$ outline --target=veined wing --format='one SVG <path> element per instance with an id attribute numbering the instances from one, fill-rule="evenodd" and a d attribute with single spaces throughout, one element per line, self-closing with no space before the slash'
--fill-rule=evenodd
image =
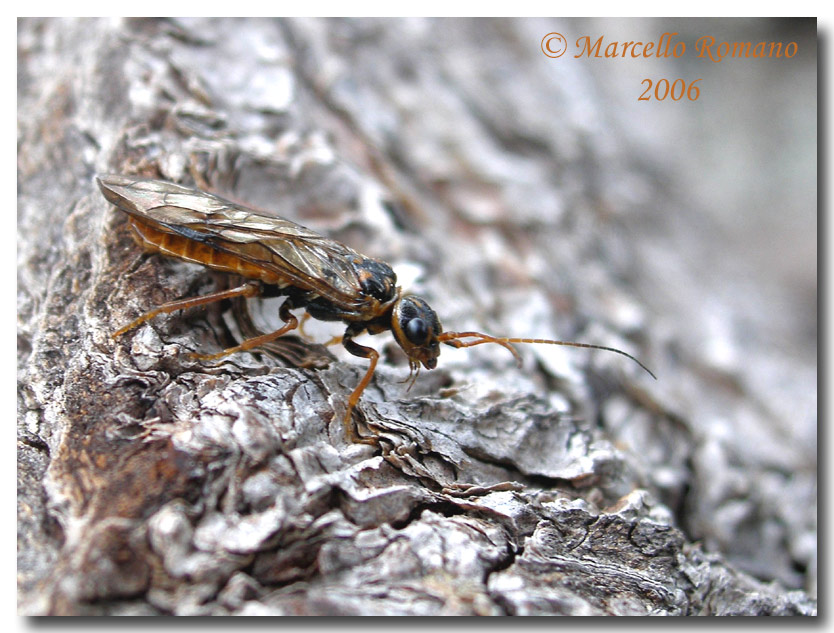
<path id="1" fill-rule="evenodd" d="M 108 201 L 142 222 L 149 223 L 156 229 L 200 242 L 277 274 L 294 286 L 315 292 L 348 309 L 360 308 L 369 300 L 361 294 L 361 287 L 354 265 L 366 258 L 345 245 L 322 236 L 309 229 L 283 218 L 267 216 L 217 196 L 164 181 L 137 179 L 119 175 L 105 175 L 98 178 L 100 188 Z"/>

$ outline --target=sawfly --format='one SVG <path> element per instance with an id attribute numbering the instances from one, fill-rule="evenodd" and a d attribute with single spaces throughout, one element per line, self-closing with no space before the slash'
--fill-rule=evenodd
<path id="1" fill-rule="evenodd" d="M 380 355 L 375 349 L 358 344 L 354 338 L 363 333 L 378 334 L 389 330 L 408 358 L 411 379 L 415 381 L 421 367 L 435 369 L 442 343 L 459 349 L 492 342 L 506 348 L 521 362 L 513 343 L 547 344 L 605 350 L 628 357 L 655 378 L 651 371 L 630 354 L 614 348 L 590 344 L 543 339 L 497 337 L 478 332 L 444 332 L 436 313 L 423 298 L 403 293 L 389 264 L 363 255 L 345 245 L 281 217 L 269 216 L 212 194 L 168 182 L 117 175 L 102 175 L 96 179 L 105 198 L 128 215 L 134 238 L 145 249 L 242 277 L 247 280 L 237 287 L 202 296 L 177 300 L 158 306 L 113 333 L 114 339 L 157 315 L 237 297 L 286 297 L 277 314 L 284 325 L 273 332 L 249 338 L 238 345 L 214 354 L 193 354 L 197 359 L 210 360 L 267 344 L 300 326 L 292 311 L 303 307 L 311 318 L 327 321 L 343 321 L 347 327 L 339 341 L 350 354 L 369 360 L 368 370 L 348 398 L 343 424 L 348 439 L 365 442 L 352 430 L 351 414 L 374 373 Z"/>

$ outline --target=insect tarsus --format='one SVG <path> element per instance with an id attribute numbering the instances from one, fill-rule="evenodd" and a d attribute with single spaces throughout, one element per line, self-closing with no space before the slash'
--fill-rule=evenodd
<path id="1" fill-rule="evenodd" d="M 365 256 L 339 242 L 324 237 L 287 219 L 268 215 L 205 192 L 164 181 L 139 179 L 120 175 L 102 175 L 96 180 L 105 198 L 127 214 L 136 241 L 147 250 L 199 264 L 251 280 L 237 287 L 194 298 L 181 299 L 158 306 L 113 333 L 116 338 L 157 315 L 237 297 L 286 296 L 277 314 L 284 324 L 273 332 L 246 339 L 238 345 L 214 354 L 192 354 L 200 360 L 217 360 L 231 353 L 258 348 L 299 327 L 299 321 L 290 311 L 302 308 L 314 319 L 345 322 L 347 329 L 339 341 L 350 354 L 370 360 L 365 374 L 348 398 L 343 420 L 346 436 L 353 441 L 373 443 L 373 439 L 359 436 L 351 423 L 351 414 L 372 377 L 380 355 L 375 349 L 356 343 L 354 338 L 365 332 L 376 334 L 390 330 L 408 358 L 412 386 L 421 368 L 435 369 L 441 343 L 460 349 L 488 343 L 504 346 L 521 362 L 514 344 L 524 343 L 558 345 L 609 351 L 628 357 L 656 379 L 655 375 L 634 356 L 612 347 L 545 339 L 498 337 L 478 332 L 444 332 L 435 311 L 420 297 L 404 294 L 396 282 L 396 275 L 387 263 Z"/>

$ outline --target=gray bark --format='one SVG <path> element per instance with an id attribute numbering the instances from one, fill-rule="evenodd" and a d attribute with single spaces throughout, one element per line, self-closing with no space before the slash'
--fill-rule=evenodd
<path id="1" fill-rule="evenodd" d="M 816 271 L 797 265 L 781 277 L 753 256 L 761 234 L 728 230 L 688 188 L 698 156 L 673 161 L 688 116 L 665 108 L 653 124 L 631 130 L 611 93 L 616 69 L 579 59 L 556 63 L 540 54 L 539 41 L 548 31 L 599 31 L 594 22 L 451 20 L 24 20 L 18 30 L 18 581 L 21 614 L 816 614 Z M 187 183 L 202 178 L 218 193 L 293 219 L 394 265 L 405 288 L 429 299 L 447 329 L 590 342 L 625 349 L 656 370 L 657 382 L 619 355 L 548 346 L 523 346 L 521 368 L 498 346 L 444 351 L 438 367 L 406 390 L 407 363 L 389 335 L 362 340 L 382 351 L 383 361 L 353 416 L 362 434 L 377 437 L 378 446 L 350 444 L 340 426 L 347 399 L 366 364 L 333 347 L 302 368 L 273 353 L 241 353 L 216 362 L 192 360 L 187 353 L 219 351 L 252 327 L 241 314 L 217 306 L 157 318 L 114 341 L 109 333 L 161 302 L 209 292 L 227 281 L 195 265 L 140 253 L 124 222 L 94 187 L 93 175 L 108 172 L 140 174 Z M 278 326 L 276 299 L 248 303 L 259 330 Z M 813 32 L 790 75 L 800 81 L 815 58 Z M 307 332 L 320 342 L 341 333 L 340 327 L 310 322 Z"/>

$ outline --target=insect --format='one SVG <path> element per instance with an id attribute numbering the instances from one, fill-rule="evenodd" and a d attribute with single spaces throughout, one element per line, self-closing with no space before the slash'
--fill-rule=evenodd
<path id="1" fill-rule="evenodd" d="M 268 216 L 209 193 L 160 180 L 139 179 L 120 175 L 102 175 L 96 179 L 105 198 L 128 215 L 135 240 L 146 249 L 247 279 L 240 286 L 199 297 L 181 299 L 158 306 L 113 333 L 115 338 L 158 315 L 236 297 L 286 296 L 277 313 L 284 325 L 273 332 L 249 338 L 238 345 L 214 354 L 192 354 L 196 358 L 209 360 L 265 345 L 300 326 L 291 310 L 303 308 L 312 319 L 344 322 L 347 328 L 339 341 L 350 354 L 370 360 L 367 371 L 349 397 L 343 420 L 346 436 L 354 441 L 368 441 L 354 432 L 350 417 L 375 369 L 380 355 L 375 349 L 358 344 L 354 339 L 362 333 L 377 334 L 389 330 L 408 358 L 411 381 L 416 380 L 420 367 L 435 369 L 442 343 L 459 349 L 492 342 L 506 348 L 521 362 L 514 343 L 547 344 L 606 350 L 628 357 L 655 378 L 653 373 L 633 356 L 612 347 L 545 339 L 498 337 L 478 332 L 444 332 L 435 311 L 420 297 L 404 294 L 391 267 L 382 261 L 364 256 L 349 247 L 281 217 Z"/>

